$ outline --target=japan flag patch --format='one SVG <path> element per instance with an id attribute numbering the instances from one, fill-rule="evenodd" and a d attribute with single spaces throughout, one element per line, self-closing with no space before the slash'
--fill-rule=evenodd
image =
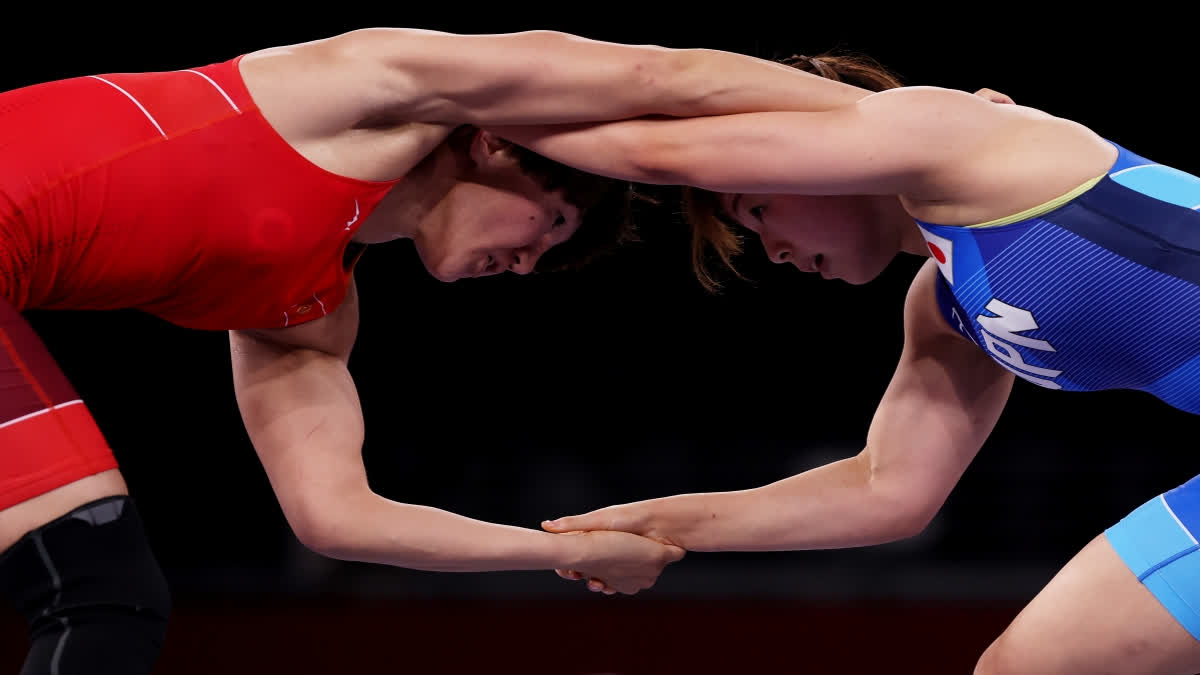
<path id="1" fill-rule="evenodd" d="M 954 284 L 953 267 L 953 241 L 929 232 L 923 228 L 919 228 L 927 244 L 929 251 L 936 262 L 943 277 L 952 285 Z"/>

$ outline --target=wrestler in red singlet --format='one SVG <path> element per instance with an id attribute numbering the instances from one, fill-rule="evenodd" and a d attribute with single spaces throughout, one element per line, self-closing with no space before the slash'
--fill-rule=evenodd
<path id="1" fill-rule="evenodd" d="M 602 532 L 567 538 L 388 499 L 372 490 L 361 458 L 365 421 L 347 364 L 360 320 L 350 272 L 362 243 L 410 239 L 427 272 L 442 281 L 574 266 L 628 238 L 629 184 L 562 164 L 509 138 L 523 129 L 659 116 L 685 117 L 835 107 L 858 99 L 855 89 L 823 80 L 816 92 L 799 72 L 733 52 L 610 43 L 547 30 L 465 35 L 410 28 L 365 28 L 310 42 L 265 48 L 242 59 L 181 71 L 79 77 L 0 93 L 0 564 L 0 597 L 25 614 L 31 639 L 24 673 L 150 674 L 171 614 L 169 587 L 103 436 L 20 312 L 33 309 L 137 309 L 190 329 L 229 330 L 233 387 L 244 426 L 296 539 L 323 556 L 413 569 L 464 572 L 570 568 L 604 581 L 614 592 L 637 593 L 685 553 L 679 548 L 626 533 Z"/>
<path id="2" fill-rule="evenodd" d="M 298 154 L 263 118 L 243 83 L 235 59 L 201 68 L 169 72 L 90 76 L 40 84 L 0 94 L 0 213 L 0 510 L 86 476 L 117 467 L 114 457 L 78 396 L 19 312 L 28 309 L 139 309 L 184 327 L 215 330 L 286 327 L 326 315 L 344 299 L 354 258 L 346 250 L 356 230 L 394 183 L 356 180 L 325 171 Z"/>

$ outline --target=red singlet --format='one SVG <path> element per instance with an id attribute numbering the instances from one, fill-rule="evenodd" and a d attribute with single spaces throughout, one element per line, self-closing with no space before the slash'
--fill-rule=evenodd
<path id="1" fill-rule="evenodd" d="M 325 315 L 342 301 L 350 278 L 342 257 L 352 235 L 395 182 L 372 182 L 343 177 L 321 169 L 297 153 L 264 119 L 243 84 L 234 60 L 190 70 L 81 77 L 35 85 L 0 94 L 0 294 L 17 309 L 139 309 L 186 327 L 215 330 L 284 327 Z"/>
<path id="2" fill-rule="evenodd" d="M 284 141 L 263 117 L 245 87 L 234 60 L 198 68 L 171 72 L 99 75 L 60 80 L 0 93 L 0 510 L 94 473 L 117 467 L 112 454 L 84 405 L 19 312 L 26 309 L 139 309 L 185 327 L 214 330 L 287 327 L 323 316 L 343 302 L 353 261 L 345 260 L 351 237 L 395 182 L 371 182 L 335 175 L 309 162 Z"/>

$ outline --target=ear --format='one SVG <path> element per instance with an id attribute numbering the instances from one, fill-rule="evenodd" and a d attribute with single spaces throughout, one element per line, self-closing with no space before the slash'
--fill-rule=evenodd
<path id="1" fill-rule="evenodd" d="M 496 168 L 513 163 L 513 156 L 507 151 L 511 144 L 507 141 L 496 136 L 487 130 L 478 129 L 472 138 L 469 151 L 472 160 L 478 168 Z"/>

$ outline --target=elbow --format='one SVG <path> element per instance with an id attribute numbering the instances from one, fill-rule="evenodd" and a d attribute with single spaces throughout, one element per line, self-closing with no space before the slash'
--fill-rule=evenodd
<path id="1" fill-rule="evenodd" d="M 932 521 L 933 514 L 923 509 L 889 500 L 876 499 L 869 513 L 865 517 L 860 533 L 860 537 L 854 545 L 870 546 L 897 542 L 917 537 L 925 531 Z"/>
<path id="2" fill-rule="evenodd" d="M 629 125 L 629 129 L 625 130 L 615 144 L 629 163 L 632 180 L 648 184 L 665 185 L 678 185 L 689 184 L 689 177 L 686 172 L 681 170 L 681 149 L 678 143 L 663 133 L 655 133 L 653 120 Z"/>
<path id="3" fill-rule="evenodd" d="M 356 551 L 353 545 L 352 530 L 345 525 L 348 520 L 340 515 L 339 510 L 332 508 L 326 503 L 320 504 L 309 502 L 290 510 L 286 514 L 289 525 L 300 543 L 310 550 L 323 556 L 341 560 L 357 560 Z"/>
<path id="4" fill-rule="evenodd" d="M 926 531 L 938 509 L 930 509 L 920 505 L 906 505 L 891 511 L 888 519 L 887 542 L 899 541 L 916 537 Z"/>
<path id="5" fill-rule="evenodd" d="M 857 473 L 869 507 L 871 521 L 877 524 L 875 531 L 879 543 L 887 543 L 916 537 L 925 531 L 931 523 L 944 502 L 945 495 L 937 496 L 939 491 L 920 477 L 904 471 L 890 471 L 876 465 L 870 452 L 866 450 L 855 458 Z"/>
<path id="6" fill-rule="evenodd" d="M 930 500 L 927 495 L 922 494 L 903 485 L 897 485 L 897 481 L 887 481 L 873 476 L 868 485 L 875 515 L 874 520 L 879 526 L 877 533 L 880 543 L 895 542 L 915 537 L 923 533 L 932 522 L 941 506 L 941 502 Z"/>
<path id="7" fill-rule="evenodd" d="M 660 109 L 652 112 L 664 112 L 674 116 L 687 117 L 697 115 L 697 106 L 702 107 L 705 100 L 721 91 L 723 78 L 713 77 L 713 65 L 711 61 L 711 50 L 701 49 L 661 49 L 647 51 L 644 59 L 637 66 L 638 71 L 634 80 L 641 86 L 664 92 L 667 99 L 660 102 Z"/>
<path id="8" fill-rule="evenodd" d="M 290 520 L 289 523 L 295 535 L 302 545 L 314 552 L 326 557 L 338 559 L 346 559 L 346 547 L 343 543 L 336 527 L 329 523 L 318 519 L 310 520 Z"/>

